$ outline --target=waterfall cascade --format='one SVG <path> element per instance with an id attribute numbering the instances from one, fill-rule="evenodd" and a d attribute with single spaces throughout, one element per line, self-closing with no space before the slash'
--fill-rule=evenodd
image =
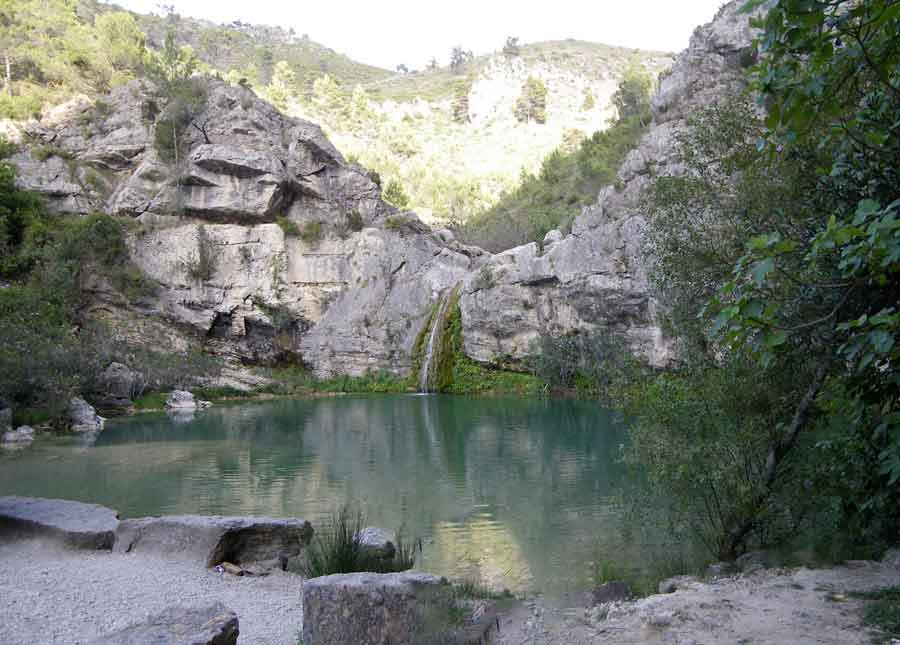
<path id="1" fill-rule="evenodd" d="M 427 393 L 432 391 L 434 366 L 436 354 L 439 350 L 441 331 L 444 325 L 449 304 L 452 299 L 453 289 L 449 289 L 440 296 L 440 303 L 431 321 L 431 327 L 424 353 L 419 376 L 419 392 Z"/>

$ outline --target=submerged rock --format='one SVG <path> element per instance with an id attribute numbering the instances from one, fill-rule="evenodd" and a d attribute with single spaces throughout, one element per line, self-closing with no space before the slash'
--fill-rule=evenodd
<path id="1" fill-rule="evenodd" d="M 114 552 L 151 552 L 177 559 L 188 559 L 201 562 L 206 566 L 211 567 L 225 561 L 239 565 L 297 556 L 311 541 L 313 530 L 308 521 L 292 518 L 197 516 L 185 515 L 128 519 L 120 522 L 116 534 Z"/>
<path id="2" fill-rule="evenodd" d="M 71 548 L 90 550 L 107 550 L 113 547 L 116 531 L 119 524 L 117 511 L 98 505 L 66 500 L 10 496 L 0 498 L 0 534 L 16 538 L 37 538 L 48 539 Z"/>
<path id="3" fill-rule="evenodd" d="M 302 598 L 304 610 L 303 645 L 328 645 L 340 643 L 390 643 L 394 645 L 413 645 L 426 642 L 446 642 L 438 639 L 451 630 L 450 619 L 451 607 L 446 593 L 447 586 L 439 577 L 417 572 L 385 574 L 359 573 L 333 575 L 310 579 L 303 583 Z"/>
<path id="4" fill-rule="evenodd" d="M 234 645 L 238 643 L 239 623 L 236 613 L 221 603 L 216 603 L 205 607 L 171 607 L 158 614 L 150 616 L 143 622 L 117 631 L 93 641 L 93 645 Z"/>
<path id="5" fill-rule="evenodd" d="M 95 432 L 103 429 L 104 425 L 105 419 L 97 414 L 95 409 L 83 399 L 79 397 L 71 398 L 69 409 L 70 429 L 75 432 Z"/>

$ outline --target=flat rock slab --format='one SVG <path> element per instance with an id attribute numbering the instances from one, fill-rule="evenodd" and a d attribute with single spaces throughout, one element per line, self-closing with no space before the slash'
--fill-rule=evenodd
<path id="1" fill-rule="evenodd" d="M 239 626 L 237 614 L 219 602 L 209 606 L 200 608 L 171 607 L 156 615 L 148 617 L 145 622 L 114 632 L 94 641 L 94 645 L 236 645 L 239 633 Z"/>
<path id="2" fill-rule="evenodd" d="M 200 561 L 210 568 L 224 561 L 243 564 L 294 557 L 308 545 L 314 531 L 308 521 L 293 518 L 288 519 L 253 517 L 192 516 L 188 515 L 131 519 L 120 522 L 116 535 L 114 552 L 145 552 L 156 553 L 170 557 Z"/>
<path id="3" fill-rule="evenodd" d="M 9 496 L 0 498 L 0 535 L 15 537 L 36 538 L 47 538 L 71 548 L 93 550 L 112 549 L 119 521 L 117 511 L 98 505 L 66 500 Z"/>
<path id="4" fill-rule="evenodd" d="M 303 645 L 322 645 L 340 643 L 390 643 L 394 645 L 410 645 L 427 642 L 443 642 L 440 638 L 453 631 L 452 621 L 452 608 L 449 585 L 436 576 L 417 572 L 385 574 L 363 573 L 339 574 L 310 579 L 304 582 L 302 592 L 304 616 L 303 627 Z"/>

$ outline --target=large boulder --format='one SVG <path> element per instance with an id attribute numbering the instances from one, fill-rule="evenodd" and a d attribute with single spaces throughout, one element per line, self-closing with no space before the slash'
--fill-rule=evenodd
<path id="1" fill-rule="evenodd" d="M 119 524 L 117 511 L 98 505 L 66 500 L 9 496 L 0 498 L 0 535 L 16 538 L 36 538 L 47 539 L 71 548 L 90 550 L 107 550 L 113 547 L 116 531 Z"/>
<path id="2" fill-rule="evenodd" d="M 152 517 L 123 520 L 119 525 L 115 540 L 114 552 L 151 552 L 178 559 L 186 559 L 201 562 L 208 568 L 224 562 L 247 564 L 297 556 L 311 541 L 313 530 L 308 521 L 293 518 L 289 519 L 254 517 L 189 516 Z"/>
<path id="3" fill-rule="evenodd" d="M 149 616 L 144 622 L 122 629 L 93 641 L 94 645 L 236 645 L 239 633 L 239 621 L 235 612 L 218 602 L 205 607 L 171 607 L 158 614 Z"/>
<path id="4" fill-rule="evenodd" d="M 333 575 L 310 579 L 304 582 L 302 591 L 303 611 L 303 645 L 328 645 L 340 643 L 390 643 L 394 645 L 412 645 L 425 642 L 445 642 L 437 639 L 453 630 L 451 604 L 447 585 L 436 576 L 415 572 L 386 574 L 358 573 Z"/>
<path id="5" fill-rule="evenodd" d="M 103 429 L 105 420 L 97 414 L 95 409 L 83 399 L 79 397 L 75 397 L 70 400 L 69 409 L 69 418 L 71 430 L 75 432 L 95 432 Z"/>
<path id="6" fill-rule="evenodd" d="M 35 432 L 33 428 L 29 426 L 21 426 L 14 430 L 4 431 L 0 437 L 0 443 L 7 444 L 25 444 L 33 442 Z"/>

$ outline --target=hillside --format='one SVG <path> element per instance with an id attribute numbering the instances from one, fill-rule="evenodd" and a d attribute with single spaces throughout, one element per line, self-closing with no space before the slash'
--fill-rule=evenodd
<path id="1" fill-rule="evenodd" d="M 284 59 L 296 74 L 301 87 L 310 88 L 314 80 L 324 74 L 329 74 L 343 84 L 371 83 L 391 76 L 392 72 L 358 62 L 310 39 L 308 35 L 295 33 L 293 29 L 286 30 L 278 26 L 257 25 L 235 21 L 225 25 L 175 14 L 176 22 L 176 41 L 179 46 L 189 45 L 202 62 L 224 74 L 235 69 L 253 85 L 265 85 L 271 81 L 275 63 Z M 171 20 L 167 16 L 129 12 L 134 16 L 140 29 L 146 35 L 148 47 L 162 49 Z M 114 4 L 106 4 L 93 0 L 79 0 L 78 13 L 88 24 L 92 24 L 98 15 L 124 10 Z"/>
<path id="2" fill-rule="evenodd" d="M 512 193 L 533 174 L 538 173 L 546 158 L 555 152 L 568 153 L 599 131 L 605 130 L 618 114 L 611 101 L 621 81 L 630 72 L 645 76 L 652 81 L 673 62 L 669 55 L 571 40 L 518 45 L 515 52 L 500 52 L 472 59 L 455 68 L 447 67 L 398 75 L 354 88 L 353 92 L 319 83 L 310 100 L 294 100 L 288 107 L 289 113 L 321 123 L 332 140 L 350 159 L 378 172 L 386 188 L 395 183 L 396 206 L 413 209 L 424 221 L 458 228 L 490 211 L 506 193 Z M 520 119 L 515 111 L 527 83 L 537 81 L 547 90 L 542 119 Z M 497 250 L 533 239 L 538 228 L 523 224 L 523 234 L 494 239 L 493 235 L 472 238 L 472 242 L 492 246 Z M 581 210 L 579 200 L 566 215 L 570 219 Z"/>

